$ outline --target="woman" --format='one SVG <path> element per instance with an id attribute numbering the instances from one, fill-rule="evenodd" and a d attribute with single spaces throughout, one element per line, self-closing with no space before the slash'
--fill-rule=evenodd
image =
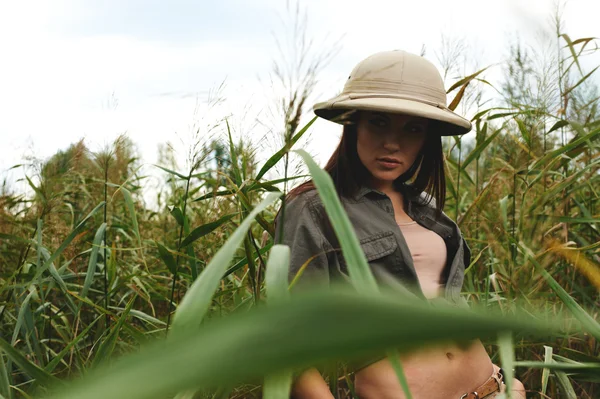
<path id="1" fill-rule="evenodd" d="M 325 168 L 332 177 L 341 200 L 351 220 L 371 268 L 380 282 L 388 281 L 390 275 L 408 287 L 417 296 L 428 298 L 440 297 L 459 304 L 465 266 L 470 263 L 470 251 L 457 225 L 442 212 L 445 196 L 445 180 L 441 136 L 466 134 L 471 128 L 470 122 L 446 108 L 446 94 L 441 76 L 433 64 L 421 57 L 402 51 L 376 53 L 357 65 L 352 72 L 341 94 L 327 102 L 315 104 L 316 115 L 344 125 L 341 141 Z M 414 399 L 492 398 L 504 389 L 501 370 L 492 363 L 481 342 L 477 340 L 465 345 L 450 343 L 401 356 L 401 361 Z M 291 247 L 291 278 L 306 264 L 298 282 L 299 286 L 315 286 L 348 275 L 336 238 L 313 184 L 310 180 L 288 194 L 282 242 Z M 361 399 L 405 398 L 390 362 L 384 358 L 361 365 L 355 373 L 355 390 Z M 293 394 L 294 398 L 333 398 L 327 385 L 315 368 L 302 373 L 294 383 Z M 525 397 L 523 385 L 515 379 L 513 398 Z"/>

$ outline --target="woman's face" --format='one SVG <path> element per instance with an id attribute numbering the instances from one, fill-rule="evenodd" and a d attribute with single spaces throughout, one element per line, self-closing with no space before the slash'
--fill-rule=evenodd
<path id="1" fill-rule="evenodd" d="M 396 179 L 410 168 L 415 161 L 425 142 L 427 133 L 429 120 L 419 117 L 378 112 L 366 112 L 360 112 L 357 127 L 357 150 L 359 158 L 362 163 L 371 174 L 371 185 L 375 188 L 382 188 L 390 186 Z"/>

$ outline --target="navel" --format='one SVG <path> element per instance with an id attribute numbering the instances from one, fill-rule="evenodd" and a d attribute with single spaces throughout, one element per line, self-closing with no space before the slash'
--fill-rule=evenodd
<path id="1" fill-rule="evenodd" d="M 454 359 L 454 355 L 452 353 L 448 352 L 447 351 L 446 356 L 449 360 L 453 360 Z"/>

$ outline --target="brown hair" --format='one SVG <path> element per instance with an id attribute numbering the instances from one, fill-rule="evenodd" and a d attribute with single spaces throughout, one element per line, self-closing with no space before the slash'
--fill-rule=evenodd
<path id="1" fill-rule="evenodd" d="M 429 194 L 427 204 L 434 198 L 436 209 L 440 214 L 445 204 L 446 188 L 443 151 L 442 147 L 441 136 L 435 133 L 436 129 L 436 121 L 431 120 L 429 126 L 428 133 L 422 149 L 415 161 L 408 170 L 396 179 L 395 185 L 399 187 L 406 185 L 418 193 L 425 192 Z M 324 168 L 332 178 L 339 196 L 352 197 L 367 180 L 369 176 L 369 172 L 360 160 L 357 151 L 357 123 L 345 124 L 339 145 L 333 153 Z M 286 199 L 291 199 L 305 192 L 316 189 L 312 179 L 303 183 L 289 192 Z"/>

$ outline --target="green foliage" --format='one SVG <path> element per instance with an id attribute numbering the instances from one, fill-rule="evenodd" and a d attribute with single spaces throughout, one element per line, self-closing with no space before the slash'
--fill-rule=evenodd
<path id="1" fill-rule="evenodd" d="M 6 398 L 51 395 L 64 380 L 83 375 L 55 397 L 209 397 L 258 397 L 263 381 L 265 398 L 287 396 L 292 372 L 308 365 L 326 364 L 347 381 L 352 380 L 343 369 L 335 370 L 335 362 L 393 348 L 389 356 L 447 337 L 483 337 L 495 362 L 501 360 L 529 390 L 553 397 L 597 397 L 600 344 L 599 304 L 600 246 L 599 214 L 600 130 L 597 92 L 591 81 L 594 70 L 585 71 L 579 61 L 594 40 L 589 38 L 573 40 L 563 34 L 560 70 L 546 78 L 535 68 L 530 51 L 516 46 L 501 89 L 502 106 L 474 112 L 475 140 L 462 139 L 444 147 L 448 161 L 448 210 L 457 220 L 474 254 L 465 276 L 464 297 L 483 314 L 436 307 L 406 299 L 402 294 L 380 293 L 328 177 L 305 152 L 301 152 L 341 242 L 355 292 L 311 293 L 295 301 L 286 294 L 288 250 L 273 243 L 276 200 L 287 183 L 306 176 L 275 176 L 274 171 L 315 121 L 299 126 L 301 98 L 284 123 L 284 144 L 260 166 L 248 141 L 237 139 L 229 123 L 222 123 L 225 140 L 212 140 L 197 150 L 185 171 L 165 157 L 163 165 L 156 165 L 166 179 L 156 194 L 156 207 L 147 206 L 141 194 L 148 176 L 142 176 L 132 143 L 122 137 L 100 154 L 90 154 L 82 141 L 55 155 L 25 177 L 32 194 L 14 194 L 3 190 L 0 198 L 0 327 L 0 341 L 0 395 Z M 452 107 L 465 100 L 466 85 L 486 84 L 483 69 L 455 82 L 450 89 L 459 89 Z M 165 340 L 173 311 L 174 325 Z M 401 381 L 403 375 L 399 361 L 396 370 Z M 389 323 L 410 318 L 411 323 Z"/>

